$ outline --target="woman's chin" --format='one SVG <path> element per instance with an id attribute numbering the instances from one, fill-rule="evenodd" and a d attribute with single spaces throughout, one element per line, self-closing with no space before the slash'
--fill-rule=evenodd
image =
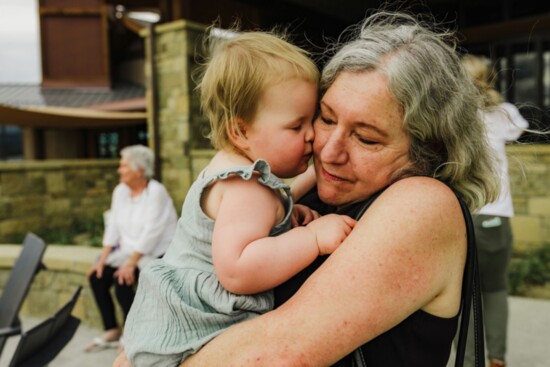
<path id="1" fill-rule="evenodd" d="M 333 190 L 329 188 L 324 188 L 323 185 L 319 185 L 317 189 L 318 189 L 318 193 L 319 197 L 324 203 L 329 205 L 338 206 L 342 204 L 342 197 L 341 193 L 337 190 Z"/>

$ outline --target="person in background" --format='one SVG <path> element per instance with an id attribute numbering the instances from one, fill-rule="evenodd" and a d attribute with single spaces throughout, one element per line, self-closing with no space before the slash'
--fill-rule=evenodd
<path id="1" fill-rule="evenodd" d="M 92 291 L 99 309 L 105 331 L 102 336 L 94 338 L 93 342 L 86 347 L 86 351 L 117 345 L 122 332 L 115 315 L 115 306 L 109 289 L 114 285 L 116 298 L 126 318 L 133 301 L 135 293 L 134 288 L 140 270 L 150 261 L 163 255 L 171 241 L 176 228 L 177 215 L 173 202 L 166 189 L 161 183 L 153 179 L 154 165 L 154 155 L 150 149 L 142 145 L 134 145 L 122 148 L 118 172 L 121 181 L 114 190 L 103 239 L 103 249 L 99 258 L 89 271 L 88 276 Z"/>
<path id="2" fill-rule="evenodd" d="M 501 191 L 497 200 L 483 207 L 473 215 L 476 237 L 483 303 L 486 346 L 491 367 L 506 367 L 505 359 L 508 318 L 508 268 L 512 252 L 513 240 L 510 218 L 514 215 L 508 172 L 508 163 L 505 147 L 507 143 L 517 140 L 528 126 L 528 122 L 522 117 L 519 111 L 513 104 L 505 102 L 503 97 L 495 88 L 497 75 L 489 60 L 481 56 L 467 55 L 462 58 L 462 63 L 472 78 L 482 97 L 482 118 L 486 126 L 488 142 L 497 155 L 495 161 L 501 180 Z M 465 366 L 474 366 L 473 346 L 473 327 L 471 323 L 468 340 L 472 342 L 467 344 Z"/>

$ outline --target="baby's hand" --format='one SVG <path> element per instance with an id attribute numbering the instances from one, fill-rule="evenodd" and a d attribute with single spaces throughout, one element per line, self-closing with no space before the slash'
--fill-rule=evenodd
<path id="1" fill-rule="evenodd" d="M 356 221 L 349 216 L 333 214 L 329 214 L 321 217 L 313 221 L 305 227 L 309 229 L 315 234 L 319 251 L 319 255 L 324 255 L 331 254 L 344 240 L 352 230 L 356 223 Z"/>
<path id="2" fill-rule="evenodd" d="M 294 207 L 291 219 L 292 227 L 304 226 L 308 224 L 314 220 L 321 217 L 318 212 L 306 206 L 299 204 L 295 204 Z"/>

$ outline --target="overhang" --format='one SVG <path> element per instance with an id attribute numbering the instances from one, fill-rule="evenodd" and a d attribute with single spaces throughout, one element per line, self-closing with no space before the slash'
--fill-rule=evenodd
<path id="1" fill-rule="evenodd" d="M 140 125 L 146 123 L 147 116 L 147 112 L 122 112 L 93 110 L 93 109 L 61 107 L 19 107 L 4 105 L 0 104 L 0 123 L 22 127 L 45 128 L 94 128 L 117 127 Z"/>

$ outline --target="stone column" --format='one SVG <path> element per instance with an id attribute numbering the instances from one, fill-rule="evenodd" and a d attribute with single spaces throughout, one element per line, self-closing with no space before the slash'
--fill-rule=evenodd
<path id="1" fill-rule="evenodd" d="M 151 84 L 147 83 L 149 145 L 153 149 L 155 140 L 159 142 L 162 180 L 174 200 L 177 210 L 181 209 L 182 202 L 194 178 L 190 153 L 191 149 L 208 148 L 208 141 L 201 135 L 208 125 L 206 120 L 201 116 L 198 97 L 192 75 L 197 66 L 197 53 L 202 51 L 202 44 L 206 26 L 185 20 L 178 20 L 173 22 L 158 25 L 155 29 L 154 61 L 156 76 L 156 86 L 158 93 L 158 125 L 159 138 L 155 139 L 154 134 Z M 151 52 L 148 40 L 149 30 L 145 30 L 140 34 L 145 38 L 146 50 L 146 65 L 145 69 L 146 79 L 150 81 L 152 72 L 150 60 Z"/>

